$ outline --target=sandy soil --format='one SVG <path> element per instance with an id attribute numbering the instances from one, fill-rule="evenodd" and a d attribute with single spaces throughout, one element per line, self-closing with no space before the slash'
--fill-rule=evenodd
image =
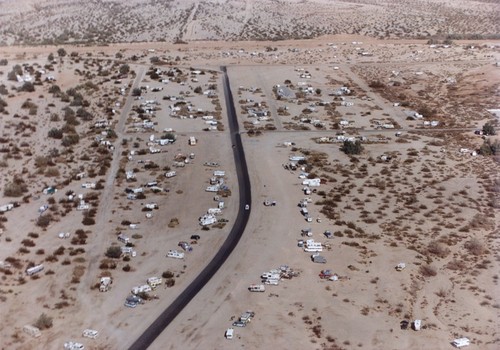
<path id="1" fill-rule="evenodd" d="M 437 349 L 449 349 L 452 338 L 468 336 L 476 348 L 496 349 L 498 322 L 498 164 L 493 158 L 460 153 L 460 148 L 478 149 L 484 141 L 472 131 L 493 118 L 483 110 L 498 107 L 498 67 L 498 42 L 482 42 L 479 48 L 471 49 L 468 42 L 458 42 L 450 48 L 432 48 L 422 42 L 387 42 L 355 36 L 328 37 L 308 41 L 215 43 L 201 42 L 178 45 L 148 43 L 99 47 L 66 47 L 68 56 L 59 59 L 56 47 L 2 47 L 1 56 L 9 61 L 1 77 L 9 93 L 0 97 L 8 103 L 0 120 L 2 143 L 1 194 L 16 176 L 26 182 L 26 191 L 18 197 L 3 197 L 1 205 L 17 200 L 22 205 L 2 215 L 0 260 L 20 265 L 2 269 L 0 313 L 16 315 L 15 322 L 5 319 L 0 326 L 3 349 L 60 348 L 66 340 L 82 341 L 88 349 L 125 349 L 201 270 L 223 241 L 236 214 L 237 188 L 227 131 L 208 131 L 202 118 L 171 116 L 170 106 L 176 103 L 163 96 L 184 96 L 201 115 L 220 114 L 219 123 L 227 125 L 218 66 L 227 64 L 237 108 L 246 98 L 265 104 L 271 112 L 270 129 L 257 136 L 243 135 L 251 176 L 253 201 L 251 219 L 242 241 L 220 271 L 151 347 L 155 348 L 263 348 L 280 347 L 326 349 L 384 349 L 423 348 L 431 343 Z M 69 105 L 48 91 L 55 83 L 65 92 L 91 81 L 99 88 L 80 88 L 93 118 L 73 127 L 80 136 L 79 144 L 64 148 L 59 139 L 47 138 L 49 130 L 65 126 L 63 108 Z M 221 229 L 201 230 L 197 218 L 216 204 L 213 194 L 204 191 L 214 170 L 203 163 L 216 161 L 227 172 L 226 181 L 233 194 L 225 200 L 223 216 L 230 222 Z M 315 220 L 309 224 L 299 212 L 298 202 L 304 198 L 299 172 L 284 169 L 291 155 L 305 155 L 307 171 L 326 180 L 311 197 L 309 210 Z M 164 285 L 153 292 L 159 297 L 133 309 L 122 306 L 131 288 L 168 270 L 175 274 L 175 286 L 168 288 Z M 6 80 L 15 63 L 53 67 L 41 76 L 55 75 L 56 82 L 35 85 L 35 92 L 16 92 L 21 83 Z M 329 93 L 347 85 L 355 92 L 346 98 L 354 103 L 353 107 L 336 106 L 334 111 L 318 107 L 317 118 L 327 123 L 325 128 L 315 128 L 300 121 L 305 107 L 319 99 L 338 104 Z M 307 84 L 322 90 L 321 96 L 306 96 L 295 101 L 276 100 L 272 87 L 289 79 L 298 91 L 298 67 L 313 73 Z M 366 137 L 363 153 L 351 159 L 340 150 L 340 143 L 316 143 L 319 137 L 336 137 L 341 130 L 335 124 L 344 118 L 354 125 L 344 130 L 348 136 Z M 259 275 L 286 263 L 300 275 L 267 288 L 265 293 L 249 293 L 248 285 L 259 282 Z M 311 227 L 315 240 L 331 244 L 331 250 L 323 251 L 327 264 L 315 264 L 297 245 L 301 229 Z M 115 236 L 120 231 L 133 238 L 137 257 L 106 261 L 117 268 L 102 268 L 108 246 L 120 246 Z M 154 131 L 135 130 L 132 123 L 139 114 L 132 107 L 152 98 L 160 103 L 151 120 L 157 124 Z M 179 68 L 183 73 L 165 85 L 146 76 L 154 56 Z M 423 119 L 430 121 L 435 117 L 445 124 L 433 129 L 418 121 L 407 121 L 405 111 L 418 108 L 422 99 L 432 108 L 444 107 Z M 83 214 L 65 196 L 69 190 L 82 195 L 95 211 L 95 225 L 82 225 Z M 165 253 L 196 233 L 203 237 L 183 261 L 165 258 Z M 53 318 L 53 325 L 36 340 L 21 332 L 24 325 L 34 323 L 42 312 Z M 108 118 L 117 137 L 107 136 L 115 150 L 93 146 L 103 130 L 92 128 L 94 121 Z M 178 137 L 174 144 L 160 147 L 162 153 L 148 154 L 149 135 L 161 136 L 170 127 Z M 127 200 L 124 188 L 140 187 L 153 180 L 170 191 L 156 194 L 146 189 L 145 199 Z M 235 340 L 224 340 L 224 332 L 243 311 L 251 309 L 257 315 L 246 328 L 235 328 Z M 39 207 L 47 203 L 54 220 L 44 229 L 36 225 Z M 104 294 L 93 288 L 103 273 L 113 275 L 113 288 Z M 400 329 L 399 321 L 421 319 L 425 328 L 418 332 Z M 36 279 L 23 273 L 29 263 L 43 263 L 46 269 Z M 194 161 L 181 168 L 174 168 L 175 155 L 195 153 Z M 334 282 L 319 279 L 321 269 L 331 269 L 344 279 Z M 213 98 L 193 92 L 198 85 L 204 90 L 215 83 L 218 94 Z M 377 128 L 373 119 L 397 122 L 399 130 Z M 101 333 L 95 341 L 80 336 L 84 328 L 95 328 Z M 59 188 L 52 202 L 41 191 L 52 184 Z M 409 107 L 393 107 L 399 93 L 405 92 Z M 149 85 L 141 101 L 132 97 L 133 88 Z M 146 220 L 143 204 L 153 202 L 159 205 Z M 102 184 L 103 189 L 85 190 L 80 184 L 90 181 Z M 86 231 L 85 243 L 71 242 L 79 229 Z M 398 70 L 399 91 L 389 84 L 393 70 Z M 388 85 L 383 91 L 368 86 L 377 79 Z M 125 61 L 133 72 L 121 77 L 118 71 Z M 34 116 L 22 105 L 30 101 L 38 106 Z M 124 180 L 128 169 L 137 174 L 135 183 Z M 253 119 L 238 109 L 240 125 Z M 457 79 L 458 92 L 448 87 L 450 75 Z M 290 116 L 280 116 L 275 110 L 287 105 Z M 277 207 L 264 207 L 264 199 L 277 200 Z M 374 56 L 359 56 L 356 47 L 372 52 Z M 168 180 L 163 174 L 170 168 L 178 175 Z M 75 174 L 85 170 L 89 177 L 76 181 Z M 393 268 L 401 261 L 408 265 L 401 273 Z M 197 146 L 188 146 L 189 135 L 198 138 Z M 71 232 L 68 240 L 58 239 L 58 232 Z M 140 226 L 136 231 L 123 223 L 125 219 Z M 189 68 L 207 70 L 195 78 Z M 261 89 L 254 94 L 245 89 L 238 96 L 239 87 Z M 146 169 L 147 159 L 159 165 L 156 169 Z M 335 234 L 330 240 L 321 235 L 327 229 Z M 47 62 L 48 53 L 55 53 L 54 64 Z M 295 143 L 294 148 L 280 146 L 287 140 Z M 168 73 L 170 64 L 155 66 Z M 128 158 L 131 150 L 146 152 Z M 178 226 L 169 227 L 172 218 L 178 218 Z M 379 159 L 383 154 L 392 156 L 388 162 Z M 160 92 L 151 92 L 152 87 L 164 87 Z M 59 155 L 51 155 L 51 148 L 59 149 Z M 41 156 L 49 158 L 48 164 L 42 164 Z M 480 91 L 467 93 L 475 85 Z M 467 128 L 453 132 L 450 127 Z M 268 53 L 266 46 L 278 48 Z"/>

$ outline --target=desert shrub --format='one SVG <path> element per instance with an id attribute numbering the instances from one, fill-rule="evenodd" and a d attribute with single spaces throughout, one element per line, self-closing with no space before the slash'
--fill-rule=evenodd
<path id="1" fill-rule="evenodd" d="M 174 277 L 174 273 L 168 270 L 166 272 L 165 270 L 162 274 L 162 277 L 166 279 L 169 279 Z"/>
<path id="2" fill-rule="evenodd" d="M 76 116 L 80 118 L 85 121 L 89 121 L 93 119 L 93 115 L 89 112 L 83 108 L 79 108 L 76 112 Z"/>
<path id="3" fill-rule="evenodd" d="M 6 184 L 4 188 L 4 196 L 9 197 L 19 197 L 21 196 L 28 191 L 27 185 L 25 183 L 21 178 L 17 177 L 15 177 L 13 181 L 9 183 Z"/>
<path id="4" fill-rule="evenodd" d="M 450 249 L 448 248 L 442 243 L 435 241 L 433 241 L 428 244 L 427 251 L 430 254 L 437 256 L 441 258 L 445 258 L 450 252 Z"/>
<path id="5" fill-rule="evenodd" d="M 61 92 L 61 90 L 59 86 L 55 84 L 53 85 L 49 88 L 48 92 L 52 94 L 57 94 Z"/>
<path id="6" fill-rule="evenodd" d="M 79 135 L 77 134 L 70 134 L 65 136 L 64 136 L 62 140 L 62 145 L 66 147 L 72 146 L 73 145 L 78 144 L 79 140 Z"/>
<path id="7" fill-rule="evenodd" d="M 472 239 L 465 243 L 465 248 L 473 255 L 478 256 L 483 254 L 487 251 L 483 243 L 476 238 L 472 238 Z"/>
<path id="8" fill-rule="evenodd" d="M 380 89 L 385 87 L 385 84 L 378 80 L 374 80 L 369 83 L 369 87 L 376 89 Z"/>
<path id="9" fill-rule="evenodd" d="M 30 253 L 30 250 L 24 247 L 20 247 L 22 248 L 19 248 L 18 253 L 22 254 L 26 254 Z"/>
<path id="10" fill-rule="evenodd" d="M 93 225 L 95 224 L 95 219 L 93 219 L 93 218 L 89 216 L 85 216 L 82 221 L 82 224 L 86 226 Z"/>
<path id="11" fill-rule="evenodd" d="M 47 329 L 52 327 L 53 323 L 53 318 L 49 316 L 44 313 L 42 313 L 33 325 L 38 328 L 42 330 Z"/>
<path id="12" fill-rule="evenodd" d="M 59 302 L 54 305 L 54 308 L 57 309 L 61 309 L 65 307 L 68 307 L 70 304 L 66 301 L 61 301 L 63 302 Z"/>
<path id="13" fill-rule="evenodd" d="M 464 261 L 460 260 L 452 260 L 445 266 L 449 269 L 455 271 L 460 271 L 466 268 L 466 265 Z"/>
<path id="14" fill-rule="evenodd" d="M 422 265 L 419 270 L 423 277 L 432 277 L 437 275 L 437 271 L 436 271 L 435 267 L 434 267 L 430 265 Z"/>
<path id="15" fill-rule="evenodd" d="M 34 92 L 35 90 L 34 84 L 30 82 L 25 82 L 19 89 L 19 91 L 30 92 Z"/>
<path id="16" fill-rule="evenodd" d="M 65 251 L 65 247 L 63 246 L 61 246 L 55 250 L 53 254 L 56 255 L 63 255 Z"/>
<path id="17" fill-rule="evenodd" d="M 120 258 L 122 254 L 121 249 L 119 246 L 112 246 L 108 248 L 105 254 L 107 257 L 115 259 L 119 259 Z"/>
<path id="18" fill-rule="evenodd" d="M 45 172 L 44 176 L 45 175 L 47 177 L 57 177 L 61 174 L 60 173 L 57 167 L 49 167 Z"/>
<path id="19" fill-rule="evenodd" d="M 36 225 L 42 228 L 45 228 L 49 226 L 52 220 L 52 216 L 50 214 L 46 214 L 38 217 L 38 218 L 36 221 Z"/>
<path id="20" fill-rule="evenodd" d="M 175 280 L 174 278 L 170 278 L 165 281 L 165 285 L 170 288 L 171 286 L 172 288 L 175 284 Z"/>
<path id="21" fill-rule="evenodd" d="M 61 129 L 53 128 L 50 131 L 49 129 L 48 136 L 49 138 L 60 139 L 64 138 L 63 137 L 63 131 Z"/>
<path id="22" fill-rule="evenodd" d="M 121 269 L 126 272 L 132 271 L 131 270 L 131 266 L 128 264 L 127 264 Z"/>
<path id="23" fill-rule="evenodd" d="M 36 245 L 34 241 L 30 239 L 23 239 L 21 242 L 22 245 L 26 247 L 34 247 Z"/>

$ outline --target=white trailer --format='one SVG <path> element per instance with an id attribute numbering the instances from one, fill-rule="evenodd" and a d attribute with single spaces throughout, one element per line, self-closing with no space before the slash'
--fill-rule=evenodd
<path id="1" fill-rule="evenodd" d="M 83 344 L 76 342 L 69 341 L 69 342 L 64 343 L 64 349 L 67 350 L 84 350 L 85 348 Z"/>
<path id="2" fill-rule="evenodd" d="M 99 334 L 97 330 L 89 329 L 85 329 L 82 334 L 82 336 L 87 338 L 96 339 L 98 335 Z"/>
<path id="3" fill-rule="evenodd" d="M 146 284 L 144 285 L 143 285 L 132 288 L 132 291 L 131 289 L 132 294 L 136 295 L 140 293 L 144 293 L 151 292 L 152 290 L 151 286 L 147 284 Z"/>
<path id="4" fill-rule="evenodd" d="M 130 242 L 130 237 L 129 239 L 126 235 L 122 234 L 119 234 L 117 237 L 118 240 L 123 243 L 126 244 Z"/>
<path id="5" fill-rule="evenodd" d="M 279 285 L 279 279 L 268 279 L 264 281 L 264 284 L 269 285 Z"/>
<path id="6" fill-rule="evenodd" d="M 225 171 L 221 170 L 217 170 L 213 172 L 213 175 L 217 177 L 224 177 L 225 175 Z"/>
<path id="7" fill-rule="evenodd" d="M 308 186 L 311 187 L 316 187 L 320 186 L 321 182 L 322 181 L 318 178 L 314 178 L 316 179 L 304 179 L 302 183 L 302 185 Z"/>
<path id="8" fill-rule="evenodd" d="M 41 336 L 41 334 L 40 329 L 34 326 L 30 325 L 25 325 L 23 328 L 23 332 L 24 332 L 35 338 L 37 338 Z"/>
<path id="9" fill-rule="evenodd" d="M 228 328 L 225 333 L 225 335 L 226 339 L 233 339 L 234 332 L 233 328 Z"/>
<path id="10" fill-rule="evenodd" d="M 170 178 L 176 176 L 176 172 L 174 171 L 169 171 L 171 172 L 166 172 L 165 175 L 165 177 Z"/>
<path id="11" fill-rule="evenodd" d="M 304 251 L 307 252 L 321 252 L 323 251 L 323 247 L 321 243 L 322 242 L 315 242 L 315 241 L 311 239 L 312 240 L 306 240 L 306 242 L 304 247 Z"/>
<path id="12" fill-rule="evenodd" d="M 162 278 L 154 276 L 147 279 L 147 282 L 149 286 L 154 289 L 160 285 L 161 285 L 163 281 Z"/>
<path id="13" fill-rule="evenodd" d="M 167 254 L 167 257 L 179 259 L 183 259 L 185 255 L 185 253 L 184 252 L 180 252 L 176 250 L 169 250 Z"/>
<path id="14" fill-rule="evenodd" d="M 263 279 L 268 279 L 266 280 L 273 279 L 280 279 L 280 275 L 279 273 L 267 272 L 266 272 L 261 275 L 262 280 Z"/>
<path id="15" fill-rule="evenodd" d="M 2 206 L 0 206 L 0 212 L 6 212 L 12 210 L 14 207 L 14 205 L 10 203 Z"/>
<path id="16" fill-rule="evenodd" d="M 100 281 L 100 285 L 99 290 L 101 292 L 107 292 L 110 288 L 111 283 L 112 285 L 112 278 L 110 277 L 101 277 Z"/>
<path id="17" fill-rule="evenodd" d="M 218 215 L 222 213 L 222 210 L 219 208 L 209 208 L 207 212 L 209 214 Z"/>
<path id="18" fill-rule="evenodd" d="M 27 275 L 31 276 L 36 274 L 44 269 L 44 267 L 41 263 L 40 265 L 35 266 L 27 269 L 26 272 Z"/>
<path id="19" fill-rule="evenodd" d="M 459 338 L 455 339 L 452 341 L 452 345 L 457 348 L 460 348 L 471 345 L 470 344 L 470 340 L 468 338 L 464 337 L 463 338 Z"/>
<path id="20" fill-rule="evenodd" d="M 253 284 L 249 286 L 248 290 L 251 292 L 265 292 L 265 285 L 261 284 Z"/>
<path id="21" fill-rule="evenodd" d="M 199 218 L 200 225 L 203 226 L 209 225 L 213 224 L 217 222 L 217 220 L 215 216 L 211 214 L 206 214 Z"/>
<path id="22" fill-rule="evenodd" d="M 197 141 L 195 137 L 194 136 L 190 136 L 189 139 L 189 145 L 193 146 L 196 145 Z"/>

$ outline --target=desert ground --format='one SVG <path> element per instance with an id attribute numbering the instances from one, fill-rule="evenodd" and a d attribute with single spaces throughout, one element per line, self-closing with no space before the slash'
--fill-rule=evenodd
<path id="1" fill-rule="evenodd" d="M 252 196 L 250 221 L 236 249 L 213 278 L 149 348 L 160 349 L 290 348 L 295 349 L 449 349 L 454 338 L 469 337 L 472 349 L 497 349 L 499 345 L 499 218 L 500 196 L 499 135 L 484 135 L 485 125 L 499 129 L 500 41 L 479 39 L 498 33 L 498 4 L 494 2 L 432 2 L 412 2 L 414 12 L 404 12 L 407 2 L 343 1 L 332 15 L 329 1 L 289 1 L 290 11 L 304 14 L 293 21 L 285 16 L 274 24 L 272 14 L 283 9 L 277 1 L 166 2 L 158 15 L 179 16 L 183 25 L 170 27 L 151 21 L 155 1 L 142 8 L 105 1 L 89 4 L 93 23 L 84 29 L 79 20 L 61 15 L 60 5 L 80 15 L 82 6 L 69 2 L 2 1 L 3 27 L 0 55 L 0 287 L 0 348 L 5 349 L 61 349 L 69 340 L 83 344 L 86 349 L 127 349 L 157 316 L 181 293 L 218 251 L 231 228 L 239 207 L 238 186 L 230 141 L 221 66 L 226 65 L 251 178 Z M 281 279 L 278 285 L 265 285 L 265 293 L 249 292 L 250 284 L 261 284 L 262 273 L 286 265 L 294 271 L 293 279 Z M 439 36 L 430 41 L 409 24 L 436 34 L 441 28 L 436 12 L 448 20 L 451 33 L 482 34 L 473 40 L 454 40 Z M 154 276 L 164 279 L 155 290 L 139 294 L 146 301 L 132 308 L 123 306 L 132 289 Z M 309 238 L 321 243 L 326 263 L 314 263 L 298 242 Z M 224 206 L 215 223 L 201 226 L 198 219 L 223 200 Z M 182 251 L 180 240 L 192 244 L 182 260 L 167 257 L 168 250 Z M 246 327 L 231 326 L 248 309 L 256 314 Z M 422 320 L 421 330 L 401 329 L 402 320 Z M 115 28 L 119 15 L 129 14 L 120 31 L 105 32 L 101 26 Z M 337 29 L 310 17 L 322 12 L 323 22 L 335 15 Z M 99 292 L 100 277 L 112 277 L 110 290 Z M 27 324 L 40 328 L 41 336 L 35 338 L 22 330 Z M 321 179 L 306 195 L 303 180 Z M 320 279 L 321 270 L 332 270 L 338 280 Z M 100 332 L 96 339 L 82 337 L 84 328 Z M 41 264 L 44 270 L 29 276 L 26 270 Z M 346 145 L 359 145 L 357 154 L 347 154 Z M 307 204 L 310 221 L 301 213 L 300 202 Z M 229 327 L 235 328 L 233 340 L 223 337 Z M 207 192 L 208 185 L 222 184 L 218 192 Z M 231 12 L 221 21 L 221 10 L 230 5 Z M 409 21 L 407 17 L 420 11 L 419 21 Z M 102 20 L 102 7 L 114 14 Z M 214 179 L 214 171 L 225 171 L 224 177 Z M 128 245 L 117 239 L 120 234 L 130 239 Z M 395 13 L 398 20 L 383 28 Z M 276 201 L 276 206 L 265 206 L 264 201 Z M 256 30 L 251 23 L 266 23 Z M 300 234 L 310 229 L 310 238 Z M 399 262 L 407 266 L 397 272 Z"/>

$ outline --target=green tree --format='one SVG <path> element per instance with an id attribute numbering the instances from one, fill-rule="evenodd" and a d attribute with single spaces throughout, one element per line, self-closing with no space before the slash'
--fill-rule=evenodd
<path id="1" fill-rule="evenodd" d="M 65 49 L 63 48 L 59 48 L 57 51 L 59 57 L 63 57 L 67 55 L 67 53 Z"/>
<path id="2" fill-rule="evenodd" d="M 484 135 L 495 135 L 496 133 L 494 126 L 490 123 L 487 123 L 483 125 L 483 129 L 482 130 Z"/>
<path id="3" fill-rule="evenodd" d="M 341 148 L 341 149 L 344 153 L 348 155 L 359 154 L 362 152 L 363 148 L 360 141 L 356 140 L 355 142 L 350 142 L 352 141 L 345 140 Z"/>
<path id="4" fill-rule="evenodd" d="M 44 313 L 42 313 L 36 321 L 35 320 L 34 326 L 42 330 L 45 329 L 51 328 L 53 324 L 53 318 L 49 316 Z"/>
<path id="5" fill-rule="evenodd" d="M 23 74 L 23 70 L 21 66 L 18 64 L 17 64 L 13 67 L 12 71 L 9 72 L 7 76 L 8 80 L 13 81 L 17 81 L 17 75 L 21 75 Z"/>
<path id="6" fill-rule="evenodd" d="M 130 71 L 130 66 L 127 64 L 123 64 L 119 69 L 120 74 L 128 74 Z"/>
<path id="7" fill-rule="evenodd" d="M 121 249 L 119 246 L 112 246 L 108 248 L 105 254 L 108 258 L 117 259 L 119 259 L 120 258 L 122 254 Z"/>
<path id="8" fill-rule="evenodd" d="M 499 155 L 500 155 L 500 141 L 496 141 L 492 143 L 491 142 L 490 140 L 486 140 L 480 148 L 478 153 L 484 156 Z"/>

